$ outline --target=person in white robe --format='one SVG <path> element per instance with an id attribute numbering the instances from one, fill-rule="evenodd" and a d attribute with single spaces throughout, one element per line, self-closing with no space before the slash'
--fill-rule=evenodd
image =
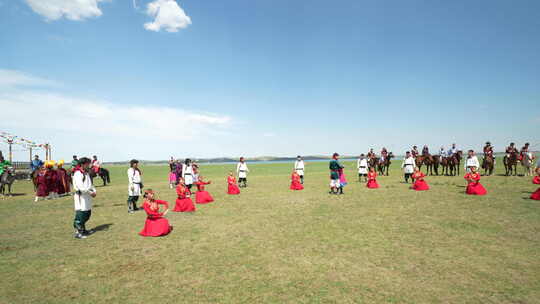
<path id="1" fill-rule="evenodd" d="M 244 157 L 240 157 L 239 163 L 237 165 L 237 170 L 236 168 L 238 179 L 238 183 L 240 187 L 247 187 L 247 174 L 249 171 L 247 164 L 246 165 Z"/>
<path id="2" fill-rule="evenodd" d="M 409 182 L 409 178 L 411 178 L 411 183 L 412 181 L 411 175 L 415 172 L 414 171 L 416 164 L 415 159 L 412 155 L 410 151 L 407 151 L 404 159 L 401 166 L 404 172 L 404 174 L 405 182 L 408 183 Z"/>
<path id="3" fill-rule="evenodd" d="M 93 233 L 93 230 L 86 230 L 86 222 L 90 219 L 92 206 L 92 198 L 96 197 L 96 190 L 88 173 L 92 161 L 88 158 L 84 157 L 79 160 L 79 163 L 75 169 L 72 180 L 75 193 L 74 196 L 74 202 L 75 216 L 73 224 L 75 231 L 74 237 L 78 239 L 85 239 L 89 235 Z"/>
<path id="4" fill-rule="evenodd" d="M 302 185 L 304 182 L 304 176 L 305 166 L 303 158 L 299 155 L 298 155 L 296 160 L 294 164 L 294 168 L 296 172 L 300 177 L 301 183 Z"/>
<path id="5" fill-rule="evenodd" d="M 470 173 L 472 167 L 479 168 L 480 168 L 480 164 L 478 159 L 473 150 L 469 150 L 468 153 L 468 155 L 465 162 L 465 169 L 467 173 Z"/>
<path id="6" fill-rule="evenodd" d="M 187 188 L 191 190 L 192 187 L 194 182 L 194 174 L 195 174 L 191 159 L 187 158 L 182 166 L 182 178 L 184 179 L 184 183 Z"/>
<path id="7" fill-rule="evenodd" d="M 132 213 L 140 209 L 136 205 L 139 198 L 142 194 L 143 183 L 142 182 L 142 173 L 138 167 L 139 161 L 135 159 L 130 161 L 130 167 L 127 171 L 128 181 L 128 198 L 127 202 L 128 206 L 128 213 Z"/>
<path id="8" fill-rule="evenodd" d="M 357 166 L 359 178 L 359 182 L 361 182 L 361 178 L 364 177 L 364 181 L 367 182 L 368 166 L 368 161 L 364 154 L 361 154 L 358 160 L 357 161 Z"/>

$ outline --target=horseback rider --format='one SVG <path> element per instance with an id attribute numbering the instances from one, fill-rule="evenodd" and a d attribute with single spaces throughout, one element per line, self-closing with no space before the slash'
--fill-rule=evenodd
<path id="1" fill-rule="evenodd" d="M 425 144 L 422 150 L 422 155 L 424 156 L 428 156 L 430 155 L 428 146 L 426 145 Z"/>
<path id="2" fill-rule="evenodd" d="M 439 153 L 439 157 L 441 162 L 444 158 L 446 158 L 447 153 L 446 152 L 444 148 L 444 146 L 441 146 Z"/>
<path id="3" fill-rule="evenodd" d="M 457 148 L 455 143 L 453 143 L 451 148 L 448 150 L 447 157 L 449 157 L 449 158 L 453 156 L 453 155 L 457 153 Z"/>
<path id="4" fill-rule="evenodd" d="M 388 152 L 386 148 L 384 146 L 381 151 L 381 157 L 379 161 L 380 163 L 384 163 L 387 158 L 388 154 Z"/>
<path id="5" fill-rule="evenodd" d="M 520 156 L 519 160 L 523 160 L 527 155 L 529 151 L 529 145 L 531 145 L 527 142 L 521 149 L 520 152 Z"/>
<path id="6" fill-rule="evenodd" d="M 44 165 L 43 161 L 39 159 L 39 156 L 37 155 L 35 155 L 35 157 L 32 161 L 30 165 L 31 167 L 31 174 L 32 174 L 38 169 Z"/>
<path id="7" fill-rule="evenodd" d="M 372 159 L 376 158 L 376 155 L 374 151 L 373 152 L 373 148 L 371 148 L 367 154 L 367 158 L 371 160 Z"/>
<path id="8" fill-rule="evenodd" d="M 510 158 L 511 155 L 515 153 L 518 153 L 516 146 L 515 148 L 515 143 L 511 142 L 509 146 L 506 149 L 506 157 L 509 158 Z"/>
<path id="9" fill-rule="evenodd" d="M 485 166 L 486 158 L 490 158 L 494 159 L 493 155 L 494 151 L 493 150 L 493 146 L 490 145 L 492 144 L 488 141 L 483 148 L 484 160 L 483 158 L 482 167 L 483 168 L 485 169 Z"/>
<path id="10" fill-rule="evenodd" d="M 91 165 L 93 171 L 97 174 L 99 174 L 100 169 L 101 165 L 101 161 L 98 160 L 96 155 L 94 155 L 93 158 Z"/>
<path id="11" fill-rule="evenodd" d="M 12 165 L 10 162 L 4 159 L 3 155 L 0 155 L 0 176 L 2 176 L 6 169 Z"/>
<path id="12" fill-rule="evenodd" d="M 416 145 L 414 145 L 411 151 L 411 156 L 414 158 L 416 158 L 419 154 L 418 150 Z"/>

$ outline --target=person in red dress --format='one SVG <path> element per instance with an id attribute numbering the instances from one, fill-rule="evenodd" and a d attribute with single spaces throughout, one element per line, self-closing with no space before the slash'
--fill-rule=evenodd
<path id="1" fill-rule="evenodd" d="M 228 177 L 227 178 L 228 189 L 227 193 L 231 195 L 235 195 L 240 194 L 240 190 L 236 182 L 236 178 L 234 177 L 233 172 L 230 172 Z"/>
<path id="2" fill-rule="evenodd" d="M 54 168 L 55 162 L 53 161 L 48 161 L 46 164 L 46 171 L 45 176 L 47 188 L 47 190 L 52 198 L 54 198 L 58 197 L 58 176 L 57 172 Z"/>
<path id="3" fill-rule="evenodd" d="M 63 168 L 64 162 L 63 160 L 60 160 L 57 165 L 57 174 L 58 178 L 57 183 L 58 195 L 63 196 L 68 195 L 70 192 L 71 177 L 70 174 L 68 174 L 67 170 Z"/>
<path id="4" fill-rule="evenodd" d="M 369 172 L 367 176 L 368 180 L 367 185 L 366 183 L 367 188 L 374 189 L 379 188 L 379 186 L 376 180 L 377 174 L 375 170 L 375 168 L 371 167 Z"/>
<path id="5" fill-rule="evenodd" d="M 169 206 L 168 202 L 161 200 L 156 200 L 154 192 L 150 189 L 145 191 L 143 198 L 145 199 L 142 207 L 146 211 L 147 215 L 144 227 L 139 233 L 139 235 L 144 236 L 155 237 L 164 236 L 168 234 L 172 231 L 172 227 L 167 219 L 163 217 L 167 214 L 169 210 Z M 164 212 L 160 212 L 160 205 L 163 205 L 165 208 Z"/>
<path id="6" fill-rule="evenodd" d="M 534 177 L 532 181 L 533 184 L 540 184 L 540 167 L 538 167 L 537 166 L 536 171 L 537 176 Z"/>
<path id="7" fill-rule="evenodd" d="M 427 183 L 424 179 L 425 175 L 418 167 L 415 167 L 414 172 L 411 176 L 414 182 L 411 188 L 412 189 L 418 191 L 422 191 L 429 190 L 429 187 Z"/>
<path id="8" fill-rule="evenodd" d="M 194 212 L 196 209 L 191 198 L 191 192 L 188 187 L 184 184 L 184 179 L 180 177 L 179 182 L 179 183 L 176 189 L 176 190 L 178 196 L 176 200 L 176 204 L 174 209 L 172 210 L 175 212 Z"/>
<path id="9" fill-rule="evenodd" d="M 477 171 L 477 168 L 473 166 L 472 168 L 471 166 L 471 172 L 468 173 L 463 177 L 467 180 L 468 184 L 466 190 L 466 194 L 473 195 L 483 195 L 488 194 L 486 190 L 479 181 L 480 181 L 480 175 Z"/>
<path id="10" fill-rule="evenodd" d="M 291 182 L 290 189 L 293 190 L 303 190 L 304 188 L 301 182 L 301 180 L 300 175 L 295 171 L 297 170 L 293 170 L 291 176 Z"/>
<path id="11" fill-rule="evenodd" d="M 34 182 L 36 186 L 36 193 L 35 202 L 36 202 L 40 199 L 44 199 L 48 197 L 49 193 L 47 185 L 46 175 L 47 169 L 46 171 L 45 167 L 40 167 L 37 171 L 35 177 Z"/>
<path id="12" fill-rule="evenodd" d="M 211 183 L 210 181 L 206 182 L 204 181 L 204 177 L 202 176 L 198 176 L 198 178 L 197 182 L 195 182 L 196 187 L 197 185 L 196 199 L 196 203 L 199 204 L 203 204 L 210 203 L 214 201 L 213 197 L 206 191 L 205 190 L 205 185 L 207 185 Z"/>
<path id="13" fill-rule="evenodd" d="M 530 198 L 534 200 L 540 200 L 540 186 L 536 191 L 531 194 Z M 534 177 L 533 182 L 535 184 L 540 184 L 540 167 L 538 167 L 537 166 L 536 171 L 537 176 Z"/>

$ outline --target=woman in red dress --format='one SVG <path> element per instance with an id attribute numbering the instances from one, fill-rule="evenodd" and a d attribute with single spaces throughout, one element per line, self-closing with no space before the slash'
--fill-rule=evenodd
<path id="1" fill-rule="evenodd" d="M 291 182 L 290 189 L 293 190 L 303 190 L 304 188 L 302 184 L 301 185 L 301 180 L 300 175 L 295 171 L 297 170 L 293 170 L 292 173 L 291 178 Z"/>
<path id="2" fill-rule="evenodd" d="M 373 189 L 379 188 L 379 186 L 376 180 L 377 174 L 375 171 L 374 167 L 371 167 L 370 170 L 367 175 L 368 181 L 366 185 L 368 188 Z"/>
<path id="3" fill-rule="evenodd" d="M 530 198 L 534 200 L 540 200 L 540 186 L 536 191 L 531 194 Z M 536 167 L 536 172 L 537 176 L 534 177 L 533 182 L 535 184 L 540 184 L 540 167 L 538 167 L 537 169 Z"/>
<path id="4" fill-rule="evenodd" d="M 236 182 L 236 178 L 234 177 L 233 172 L 230 172 L 228 178 L 227 176 L 228 189 L 227 193 L 233 195 L 235 195 L 240 194 L 240 190 Z"/>
<path id="5" fill-rule="evenodd" d="M 62 196 L 69 194 L 70 190 L 71 178 L 67 171 L 63 167 L 64 163 L 63 159 L 58 162 L 57 169 L 57 174 L 58 178 L 57 183 L 58 194 Z"/>
<path id="6" fill-rule="evenodd" d="M 479 181 L 480 181 L 480 175 L 477 171 L 477 168 L 473 166 L 472 168 L 471 166 L 471 172 L 468 173 L 463 177 L 467 180 L 468 184 L 466 190 L 466 194 L 473 195 L 483 195 L 488 194 L 486 190 Z"/>
<path id="7" fill-rule="evenodd" d="M 429 190 L 429 187 L 427 183 L 424 179 L 425 175 L 420 170 L 418 167 L 415 167 L 415 170 L 411 177 L 414 181 L 414 183 L 411 188 L 412 189 L 418 191 L 422 191 Z"/>
<path id="8" fill-rule="evenodd" d="M 46 180 L 47 190 L 52 198 L 56 198 L 58 195 L 57 196 L 58 190 L 58 176 L 57 172 L 54 168 L 55 163 L 54 161 L 50 161 L 46 163 L 46 169 L 45 178 Z"/>
<path id="9" fill-rule="evenodd" d="M 184 179 L 180 177 L 179 182 L 179 183 L 176 189 L 176 190 L 178 197 L 176 200 L 176 204 L 174 209 L 172 210 L 175 212 L 192 212 L 196 210 L 195 205 L 194 205 L 192 200 L 191 199 L 191 193 L 184 183 Z"/>
<path id="10" fill-rule="evenodd" d="M 146 219 L 144 228 L 139 232 L 139 235 L 144 236 L 156 237 L 160 236 L 164 236 L 170 233 L 172 229 L 167 219 L 162 217 L 168 213 L 169 208 L 168 202 L 160 200 L 156 200 L 154 197 L 154 192 L 150 189 L 145 191 L 144 196 L 143 196 L 145 200 L 143 204 L 143 207 L 147 214 L 147 219 Z M 162 212 L 160 212 L 160 205 L 164 205 L 166 209 Z"/>
<path id="11" fill-rule="evenodd" d="M 36 188 L 36 193 L 35 202 L 37 202 L 40 198 L 44 199 L 49 196 L 49 193 L 47 185 L 46 174 L 47 170 L 43 167 L 40 167 L 36 173 L 34 180 L 34 181 Z"/>
<path id="12" fill-rule="evenodd" d="M 205 190 L 205 185 L 207 185 L 211 183 L 210 181 L 206 182 L 204 180 L 203 176 L 199 176 L 197 182 L 195 182 L 196 186 L 197 186 L 196 199 L 196 203 L 199 204 L 203 204 L 210 203 L 214 201 L 213 197 L 206 191 Z"/>
<path id="13" fill-rule="evenodd" d="M 532 184 L 540 184 L 540 167 L 536 168 L 536 170 L 537 176 L 534 177 L 532 182 L 534 183 Z"/>

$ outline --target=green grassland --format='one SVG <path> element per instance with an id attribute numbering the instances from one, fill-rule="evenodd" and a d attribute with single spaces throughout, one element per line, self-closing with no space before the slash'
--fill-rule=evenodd
<path id="1" fill-rule="evenodd" d="M 158 238 L 145 238 L 138 235 L 144 224 L 145 212 L 128 215 L 126 206 L 127 190 L 126 166 L 110 167 L 113 184 L 99 189 L 88 228 L 98 227 L 98 232 L 83 241 L 72 238 L 73 201 L 71 197 L 33 203 L 32 185 L 26 181 L 16 182 L 13 191 L 20 194 L 0 201 L 0 303 L 198 303 L 540 303 L 540 203 L 527 199 L 536 188 L 529 177 L 506 177 L 497 175 L 481 179 L 489 194 L 483 197 L 466 196 L 463 177 L 427 177 L 431 190 L 423 193 L 409 190 L 395 161 L 390 176 L 378 178 L 381 189 L 371 190 L 357 182 L 355 163 L 345 162 L 349 183 L 343 196 L 328 195 L 328 171 L 326 162 L 307 163 L 305 191 L 293 192 L 288 189 L 292 164 L 259 164 L 250 166 L 249 187 L 238 196 L 226 196 L 226 175 L 235 165 L 210 165 L 202 167 L 202 173 L 213 183 L 206 188 L 215 197 L 216 203 L 200 205 L 194 214 L 170 213 L 166 216 L 175 229 L 169 236 Z M 159 198 L 174 204 L 175 192 L 167 187 L 167 166 L 142 166 L 145 187 L 156 190 Z M 503 170 L 499 160 L 497 174 Z"/>

